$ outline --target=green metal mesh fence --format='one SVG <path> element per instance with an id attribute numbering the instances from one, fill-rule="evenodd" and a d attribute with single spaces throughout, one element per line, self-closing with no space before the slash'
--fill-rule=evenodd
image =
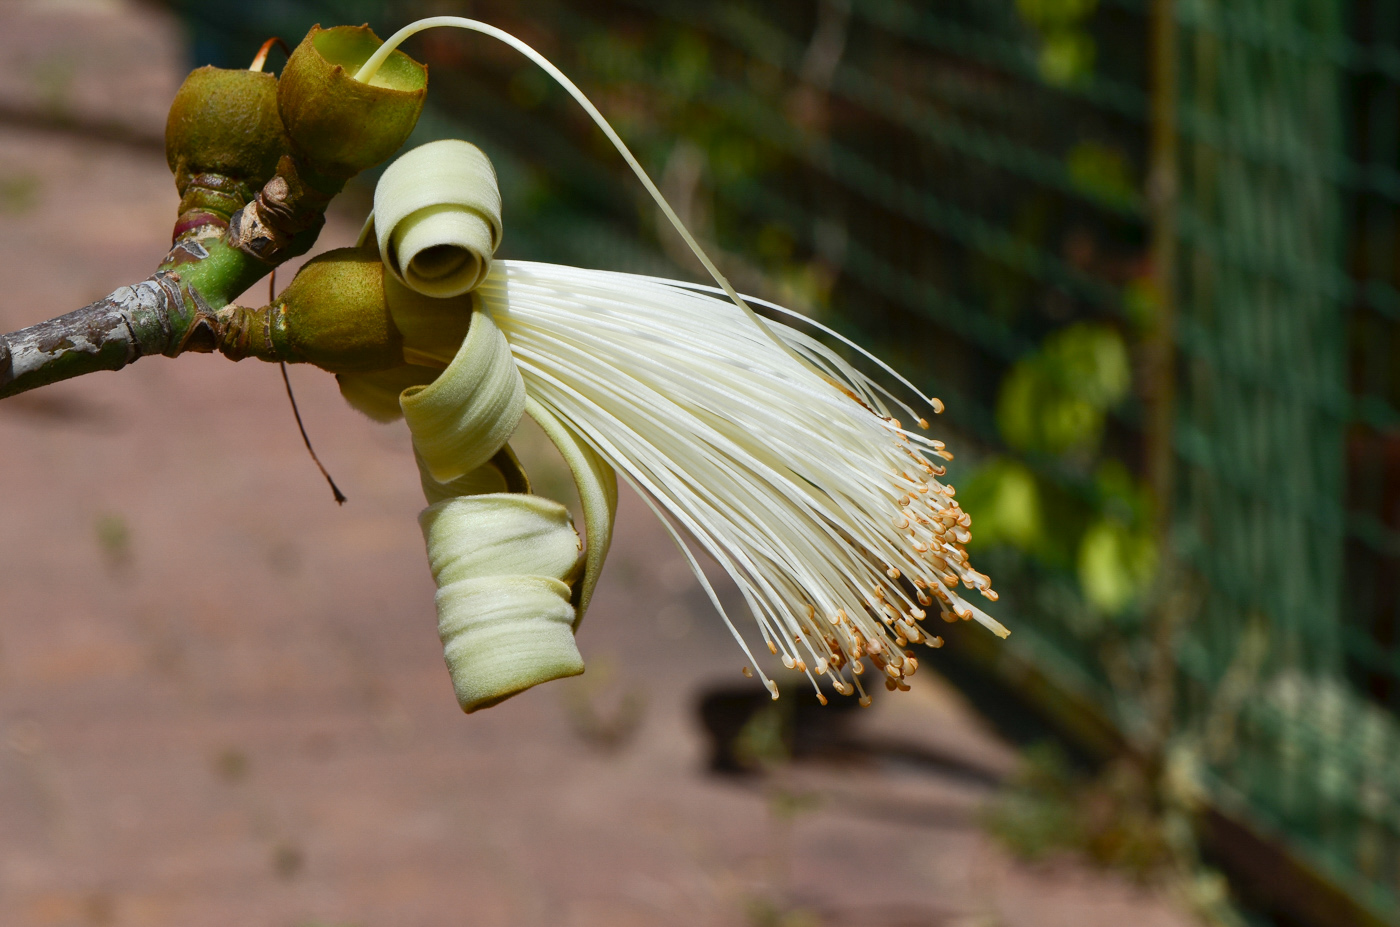
<path id="1" fill-rule="evenodd" d="M 1245 816 L 1385 920 L 1400 917 L 1400 442 L 1400 56 L 1400 4 L 1393 0 L 788 0 L 773 3 L 613 0 L 583 6 L 530 2 L 184 4 L 199 60 L 236 65 L 269 33 L 295 39 L 313 22 L 373 21 L 383 31 L 419 15 L 460 12 L 517 32 L 574 75 L 652 169 L 683 217 L 712 243 L 738 286 L 805 310 L 869 344 L 948 404 L 945 426 L 963 431 L 955 478 L 973 518 L 980 561 L 1005 594 L 998 613 L 1016 629 L 1007 649 L 1043 673 L 1055 689 L 1092 704 L 1137 748 L 1185 759 L 1213 802 Z M 432 66 L 432 109 L 420 133 L 470 137 L 496 159 L 510 215 L 506 251 L 513 256 L 681 275 L 695 271 L 640 193 L 569 101 L 519 58 L 476 39 L 432 35 L 413 48 Z"/>

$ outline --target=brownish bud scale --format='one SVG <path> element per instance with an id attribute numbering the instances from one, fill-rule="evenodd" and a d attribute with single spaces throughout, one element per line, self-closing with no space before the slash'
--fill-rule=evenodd
<path id="1" fill-rule="evenodd" d="M 177 92 L 169 112 L 165 135 L 167 160 L 182 199 L 175 238 L 206 228 L 215 235 L 225 227 L 231 214 L 238 210 L 275 174 L 278 160 L 290 147 L 277 107 L 277 79 L 269 74 L 244 70 L 231 70 L 205 66 L 191 72 Z"/>
<path id="2" fill-rule="evenodd" d="M 365 373 L 403 365 L 403 339 L 392 320 L 385 296 L 383 267 L 377 256 L 357 248 L 342 248 L 322 254 L 307 263 L 272 306 L 272 316 L 277 319 L 272 337 L 285 359 L 311 363 L 333 373 Z"/>
<path id="3" fill-rule="evenodd" d="M 353 75 L 383 43 L 368 26 L 341 26 L 325 29 L 315 25 L 289 58 L 278 85 L 278 108 L 292 142 L 313 169 L 329 177 L 347 178 L 386 159 L 403 144 L 417 123 L 426 96 L 427 68 L 400 51 L 392 52 L 371 81 L 359 82 Z"/>

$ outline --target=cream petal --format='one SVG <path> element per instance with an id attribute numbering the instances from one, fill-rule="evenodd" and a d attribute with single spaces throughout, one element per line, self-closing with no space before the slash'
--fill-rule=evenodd
<path id="1" fill-rule="evenodd" d="M 485 463 L 504 445 L 517 426 L 525 406 L 525 388 L 506 341 L 489 312 L 475 309 L 467 335 L 451 364 L 430 385 L 404 390 L 400 403 L 414 438 L 414 445 L 431 475 L 439 482 L 449 482 Z"/>
<path id="2" fill-rule="evenodd" d="M 574 610 L 569 601 L 569 587 L 559 580 L 542 576 L 500 576 L 460 580 L 439 588 L 436 598 L 444 654 L 460 706 L 468 713 L 487 707 L 538 684 L 582 673 L 585 669 L 572 632 Z"/>

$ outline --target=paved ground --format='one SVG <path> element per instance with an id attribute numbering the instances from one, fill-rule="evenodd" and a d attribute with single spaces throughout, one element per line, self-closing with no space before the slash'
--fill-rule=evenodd
<path id="1" fill-rule="evenodd" d="M 292 373 L 316 446 L 351 499 L 338 510 L 302 448 L 274 367 L 199 356 L 141 364 L 0 403 L 0 925 L 560 925 L 1026 925 L 1184 925 L 1161 901 L 1070 863 L 1034 868 L 1013 862 L 975 826 L 987 785 L 892 762 L 792 768 L 786 786 L 818 800 L 790 820 L 770 787 L 709 776 L 695 704 L 706 687 L 740 682 L 740 659 L 676 555 L 635 497 L 624 497 L 616 548 L 580 639 L 590 672 L 467 718 L 457 711 L 434 631 L 432 588 L 414 515 L 421 506 L 405 428 L 373 425 L 343 406 L 329 377 L 307 369 Z M 0 327 L 7 331 L 72 308 L 147 274 L 165 249 L 176 196 L 158 152 L 0 126 Z M 158 132 L 182 66 L 176 31 L 158 15 L 117 4 L 67 3 L 0 6 L 0 103 L 33 103 Z M 900 737 L 991 772 L 1006 770 L 1013 757 L 930 672 L 906 695 L 859 714 L 863 734 Z M 645 701 L 636 729 L 610 723 L 627 694 Z M 328 248 L 351 237 L 347 219 L 327 229 Z"/>

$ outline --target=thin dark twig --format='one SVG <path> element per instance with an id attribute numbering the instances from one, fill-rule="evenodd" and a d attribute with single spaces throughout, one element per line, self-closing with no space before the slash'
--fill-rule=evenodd
<path id="1" fill-rule="evenodd" d="M 338 505 L 342 505 L 347 501 L 347 497 L 341 491 L 314 450 L 306 430 L 291 386 L 286 363 L 281 361 L 280 368 L 287 395 L 307 451 L 332 490 L 334 498 Z M 275 269 L 270 277 L 269 290 L 269 303 L 275 300 Z"/>

